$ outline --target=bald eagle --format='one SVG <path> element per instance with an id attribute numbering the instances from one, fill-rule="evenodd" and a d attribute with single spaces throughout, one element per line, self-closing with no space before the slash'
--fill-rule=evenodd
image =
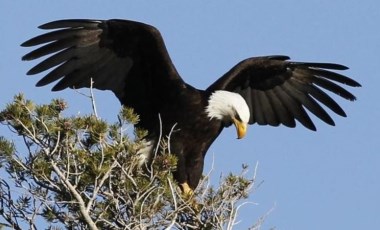
<path id="1" fill-rule="evenodd" d="M 282 55 L 247 58 L 236 65 L 205 90 L 196 89 L 181 78 L 171 60 L 159 31 L 155 27 L 139 22 L 127 20 L 95 20 L 77 19 L 54 21 L 40 26 L 41 29 L 54 30 L 24 42 L 22 46 L 26 47 L 43 45 L 23 56 L 22 60 L 31 60 L 51 55 L 28 71 L 29 76 L 54 68 L 35 85 L 42 86 L 59 80 L 52 90 L 57 91 L 69 88 L 89 87 L 92 78 L 94 88 L 101 90 L 111 90 L 123 105 L 134 109 L 141 119 L 137 126 L 148 131 L 146 141 L 151 144 L 144 153 L 147 160 L 157 143 L 160 131 L 164 135 L 171 135 L 171 150 L 178 158 L 177 169 L 173 174 L 184 193 L 190 193 L 198 185 L 203 169 L 205 153 L 224 128 L 234 124 L 238 138 L 243 138 L 246 133 L 248 124 L 295 127 L 297 121 L 310 130 L 317 130 L 306 110 L 330 125 L 334 125 L 334 121 L 319 103 L 341 116 L 346 116 L 345 111 L 324 91 L 329 91 L 351 101 L 356 97 L 337 83 L 359 88 L 359 83 L 352 79 L 332 71 L 349 69 L 343 65 L 328 63 L 294 62 Z"/>

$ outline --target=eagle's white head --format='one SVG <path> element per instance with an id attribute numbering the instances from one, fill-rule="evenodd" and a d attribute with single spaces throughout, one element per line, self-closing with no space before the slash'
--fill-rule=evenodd
<path id="1" fill-rule="evenodd" d="M 240 95 L 236 93 L 222 90 L 213 92 L 208 101 L 208 105 L 206 108 L 206 113 L 210 119 L 216 119 L 224 122 L 224 124 L 234 124 L 237 130 L 237 135 L 239 139 L 245 136 L 250 116 L 250 111 L 248 106 L 244 98 Z"/>

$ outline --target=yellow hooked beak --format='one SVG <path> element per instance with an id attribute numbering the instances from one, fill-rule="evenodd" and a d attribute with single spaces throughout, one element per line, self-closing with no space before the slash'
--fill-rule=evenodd
<path id="1" fill-rule="evenodd" d="M 232 118 L 232 119 L 237 131 L 237 135 L 238 139 L 239 139 L 243 138 L 246 134 L 247 130 L 247 124 L 242 122 L 235 118 Z"/>

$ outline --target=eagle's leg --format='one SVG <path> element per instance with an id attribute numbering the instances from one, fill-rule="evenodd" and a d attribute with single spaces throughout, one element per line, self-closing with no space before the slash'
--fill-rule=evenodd
<path id="1" fill-rule="evenodd" d="M 182 191 L 184 195 L 189 196 L 193 195 L 194 192 L 193 191 L 189 186 L 187 182 L 182 183 L 180 184 Z"/>
<path id="2" fill-rule="evenodd" d="M 187 201 L 190 206 L 194 211 L 199 212 L 200 210 L 200 206 L 196 200 L 195 197 L 193 197 L 194 192 L 189 186 L 187 182 L 185 182 L 180 184 L 182 191 L 182 195 Z"/>

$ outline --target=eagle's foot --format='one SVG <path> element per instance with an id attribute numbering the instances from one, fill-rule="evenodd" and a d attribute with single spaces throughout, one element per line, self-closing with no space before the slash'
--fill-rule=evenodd
<path id="1" fill-rule="evenodd" d="M 180 184 L 182 192 L 185 197 L 191 197 L 194 193 L 193 191 L 189 186 L 187 182 L 183 182 L 185 183 Z"/>
<path id="2" fill-rule="evenodd" d="M 193 196 L 194 195 L 194 191 L 191 189 L 187 183 L 188 182 L 183 182 L 185 183 L 180 184 L 182 192 L 182 194 L 183 198 L 187 201 L 191 208 L 197 212 L 201 211 L 200 210 L 200 206 L 196 200 Z"/>

